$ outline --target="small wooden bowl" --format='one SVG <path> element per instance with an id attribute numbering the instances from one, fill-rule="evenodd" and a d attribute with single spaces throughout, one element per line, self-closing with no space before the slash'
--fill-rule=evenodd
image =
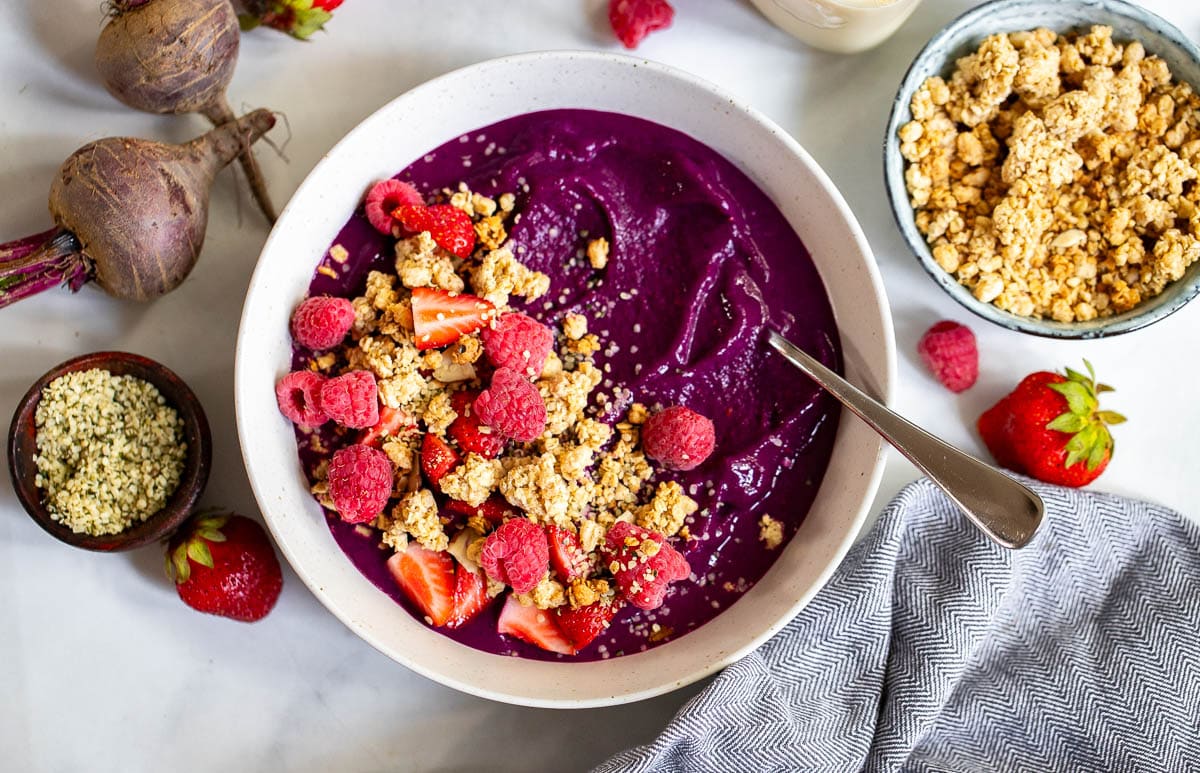
<path id="1" fill-rule="evenodd" d="M 205 488 L 211 469 L 211 435 L 205 414 L 195 395 L 177 375 L 163 365 L 139 355 L 121 352 L 97 352 L 72 359 L 52 369 L 34 383 L 18 404 L 9 430 L 8 445 L 9 466 L 14 489 L 23 507 L 38 525 L 62 542 L 89 550 L 110 552 L 137 548 L 169 537 L 189 515 Z M 63 374 L 100 368 L 115 375 L 130 375 L 153 384 L 182 418 L 188 451 L 180 483 L 163 508 L 143 521 L 118 534 L 95 536 L 75 532 L 69 527 L 54 520 L 45 506 L 41 490 L 35 484 L 37 469 L 34 459 L 36 452 L 35 412 L 43 390 L 51 382 Z"/>

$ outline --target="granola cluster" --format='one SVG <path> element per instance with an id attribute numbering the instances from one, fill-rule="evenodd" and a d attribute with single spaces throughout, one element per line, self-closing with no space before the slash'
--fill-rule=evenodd
<path id="1" fill-rule="evenodd" d="M 549 291 L 550 278 L 522 264 L 505 244 L 515 214 L 513 195 L 491 199 L 461 188 L 442 193 L 448 202 L 472 218 L 479 249 L 465 261 L 442 248 L 426 232 L 400 239 L 396 245 L 395 271 L 371 271 L 363 294 L 351 301 L 356 315 L 349 339 L 337 349 L 312 358 L 312 370 L 330 377 L 361 369 L 374 373 L 385 419 L 377 443 L 395 468 L 391 508 L 370 524 L 384 547 L 403 552 L 411 542 L 431 551 L 450 551 L 462 565 L 478 566 L 488 535 L 498 528 L 497 508 L 504 508 L 504 518 L 523 517 L 541 526 L 561 528 L 576 536 L 586 559 L 587 570 L 569 580 L 550 570 L 530 592 L 513 595 L 520 603 L 540 609 L 581 608 L 612 599 L 617 592 L 610 567 L 601 558 L 608 530 L 618 522 L 629 522 L 667 538 L 687 539 L 685 524 L 699 506 L 675 481 L 654 482 L 655 470 L 640 446 L 640 427 L 651 411 L 635 402 L 613 427 L 597 418 L 593 404 L 609 401 L 597 392 L 604 378 L 593 358 L 603 345 L 582 314 L 566 314 L 555 333 L 555 345 L 532 382 L 546 407 L 546 431 L 530 443 L 509 442 L 496 458 L 463 450 L 459 464 L 432 484 L 422 473 L 421 450 L 425 434 L 435 435 L 454 445 L 449 429 L 459 416 L 453 395 L 482 388 L 488 369 L 480 331 L 462 337 L 444 349 L 419 349 L 414 332 L 412 290 L 425 287 L 475 295 L 496 306 L 493 320 L 510 311 L 510 300 L 534 301 Z M 336 511 L 323 464 L 311 489 L 323 506 Z M 608 242 L 594 238 L 585 250 L 592 267 L 602 268 L 608 259 Z M 489 578 L 488 597 L 502 594 L 506 586 Z M 320 433 L 309 434 L 310 447 L 324 455 Z"/>
<path id="2" fill-rule="evenodd" d="M 980 299 L 1014 314 L 1066 322 L 1086 321 L 1128 311 L 1177 280 L 1200 255 L 1200 105 L 1200 99 L 1188 84 L 1174 81 L 1164 60 L 1146 54 L 1141 42 L 1115 43 L 1110 26 L 1094 26 L 1085 34 L 1058 35 L 1047 29 L 989 36 L 974 53 L 960 59 L 949 82 L 937 76 L 924 81 L 911 100 L 912 120 L 899 130 L 907 184 L 918 227 L 930 244 L 935 261 Z"/>

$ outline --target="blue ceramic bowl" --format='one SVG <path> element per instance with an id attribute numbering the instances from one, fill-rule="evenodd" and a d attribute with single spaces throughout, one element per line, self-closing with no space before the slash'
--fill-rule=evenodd
<path id="1" fill-rule="evenodd" d="M 958 58 L 973 52 L 987 35 L 1045 27 L 1060 32 L 1086 30 L 1093 25 L 1111 25 L 1115 40 L 1140 40 L 1148 53 L 1164 58 L 1174 77 L 1200 91 L 1200 50 L 1178 29 L 1151 12 L 1120 0 L 993 0 L 962 15 L 934 37 L 917 56 L 901 83 L 890 117 L 884 144 L 885 181 L 894 216 L 906 241 L 930 276 L 954 299 L 980 317 L 1010 329 L 1041 336 L 1065 339 L 1087 339 L 1120 334 L 1142 328 L 1170 315 L 1200 293 L 1200 262 L 1191 265 L 1184 276 L 1153 298 L 1124 313 L 1087 322 L 1064 323 L 1015 315 L 976 299 L 969 290 L 934 262 L 929 245 L 917 228 L 904 180 L 906 161 L 901 155 L 898 130 L 912 119 L 910 108 L 912 95 L 924 80 L 937 74 L 949 79 Z"/>

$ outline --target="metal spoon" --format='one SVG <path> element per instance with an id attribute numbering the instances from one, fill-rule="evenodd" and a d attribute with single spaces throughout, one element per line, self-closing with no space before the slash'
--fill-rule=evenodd
<path id="1" fill-rule="evenodd" d="M 1021 548 L 1032 538 L 1044 515 L 1044 503 L 1035 492 L 997 469 L 970 456 L 931 435 L 889 409 L 854 386 L 774 331 L 769 331 L 769 342 L 772 347 L 872 427 L 944 491 L 965 515 L 991 539 L 1007 548 Z"/>

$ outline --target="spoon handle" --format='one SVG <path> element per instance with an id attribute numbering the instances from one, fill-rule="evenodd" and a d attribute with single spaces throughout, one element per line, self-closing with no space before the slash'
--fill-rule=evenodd
<path id="1" fill-rule="evenodd" d="M 964 514 L 995 542 L 1007 548 L 1020 548 L 1029 542 L 1041 522 L 1045 505 L 1035 492 L 997 469 L 966 454 L 909 422 L 832 371 L 774 331 L 769 331 L 769 342 L 771 346 L 866 422 L 923 472 L 936 485 L 945 492 Z"/>

